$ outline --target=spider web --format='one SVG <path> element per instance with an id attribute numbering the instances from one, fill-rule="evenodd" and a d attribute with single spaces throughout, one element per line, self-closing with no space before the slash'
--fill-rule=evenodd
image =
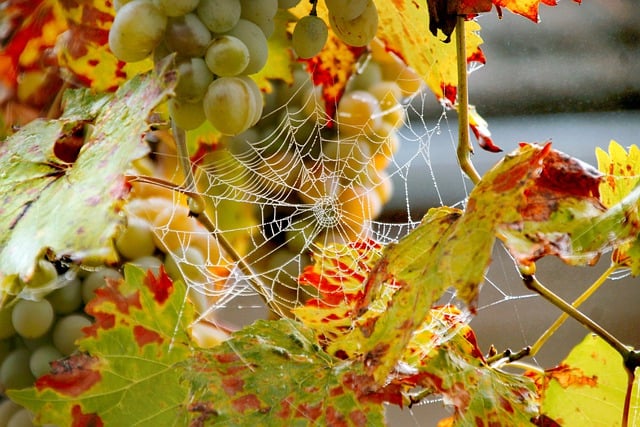
<path id="1" fill-rule="evenodd" d="M 403 98 L 389 110 L 381 109 L 371 116 L 373 121 L 398 112 L 405 119 L 399 128 L 374 126 L 369 120 L 360 132 L 352 132 L 327 114 L 327 109 L 307 74 L 298 70 L 294 86 L 275 84 L 273 93 L 267 96 L 263 117 L 255 128 L 235 137 L 223 137 L 211 151 L 193 164 L 198 190 L 206 199 L 214 232 L 196 225 L 176 230 L 174 218 L 189 216 L 184 197 L 174 194 L 174 211 L 163 221 L 154 221 L 154 232 L 189 286 L 189 294 L 203 319 L 225 328 L 235 329 L 256 319 L 268 317 L 270 309 L 282 315 L 318 296 L 317 289 L 299 285 L 297 280 L 304 268 L 312 263 L 311 253 L 320 254 L 325 247 L 361 238 L 386 244 L 396 241 L 415 227 L 430 207 L 446 205 L 463 207 L 471 185 L 456 165 L 456 118 L 435 100 L 431 92 L 421 91 Z M 537 313 L 546 303 L 524 287 L 510 258 L 502 248 L 496 246 L 493 264 L 486 278 L 476 323 L 478 329 L 494 330 L 487 342 L 478 336 L 483 350 L 493 343 L 500 350 L 509 346 L 517 350 L 533 343 L 555 317 L 541 323 Z M 402 413 L 413 425 L 435 425 L 423 420 L 423 411 L 435 419 L 445 416 L 440 399 L 425 400 L 421 406 Z M 509 324 L 513 333 L 501 341 L 494 314 Z M 189 248 L 201 241 L 202 259 L 189 257 Z M 160 158 L 175 160 L 175 152 L 155 153 Z M 456 302 L 455 295 L 451 292 L 442 297 L 442 303 Z M 576 334 L 575 343 L 585 334 L 579 327 L 567 333 Z M 175 165 L 174 180 L 183 180 L 179 168 Z M 540 365 L 549 366 L 548 359 L 536 360 Z M 489 162 L 497 162 L 500 157 L 495 155 Z M 592 278 L 584 278 L 585 287 Z"/>

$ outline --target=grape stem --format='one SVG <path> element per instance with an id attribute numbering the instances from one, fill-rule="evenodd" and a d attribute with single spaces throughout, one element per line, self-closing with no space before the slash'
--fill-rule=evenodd
<path id="1" fill-rule="evenodd" d="M 190 210 L 190 215 L 200 222 L 208 231 L 214 235 L 222 248 L 238 267 L 255 290 L 263 299 L 265 303 L 274 314 L 280 317 L 287 317 L 284 311 L 277 303 L 271 291 L 260 279 L 258 275 L 253 269 L 238 253 L 233 246 L 217 228 L 204 209 L 193 210 L 190 206 L 205 206 L 202 196 L 198 194 L 195 180 L 186 142 L 186 134 L 185 130 L 177 126 L 172 121 L 172 130 L 176 146 L 179 163 L 185 177 L 185 183 L 184 187 L 172 185 L 172 188 L 183 193 L 192 199 L 193 203 L 189 202 Z"/>
<path id="2" fill-rule="evenodd" d="M 466 46 L 465 19 L 465 15 L 458 15 L 456 26 L 456 46 L 457 74 L 458 86 L 457 90 L 458 104 L 457 108 L 459 133 L 457 151 L 457 157 L 461 168 L 475 185 L 482 179 L 472 164 L 470 155 L 474 152 L 470 142 L 469 127 L 469 119 L 468 112 L 469 108 L 468 97 L 468 80 Z"/>

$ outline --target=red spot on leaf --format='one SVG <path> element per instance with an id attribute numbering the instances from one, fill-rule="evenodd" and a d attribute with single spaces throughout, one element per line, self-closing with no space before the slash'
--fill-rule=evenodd
<path id="1" fill-rule="evenodd" d="M 329 406 L 326 410 L 326 414 L 325 418 L 326 418 L 327 425 L 338 427 L 347 427 L 348 423 L 343 414 L 338 411 L 335 407 Z"/>
<path id="2" fill-rule="evenodd" d="M 65 396 L 78 397 L 88 390 L 102 379 L 100 371 L 96 369 L 99 362 L 99 359 L 84 353 L 80 353 L 51 363 L 52 371 L 50 374 L 45 374 L 36 380 L 35 387 L 39 392 L 47 388 Z"/>
<path id="3" fill-rule="evenodd" d="M 236 362 L 236 361 L 240 360 L 240 358 L 237 354 L 233 353 L 224 353 L 222 354 L 216 354 L 215 357 L 218 362 L 223 364 Z"/>
<path id="4" fill-rule="evenodd" d="M 146 345 L 154 342 L 160 345 L 164 341 L 161 335 L 156 332 L 139 325 L 133 326 L 133 331 L 134 337 L 139 347 L 142 347 Z"/>
<path id="5" fill-rule="evenodd" d="M 152 292 L 156 301 L 161 305 L 168 299 L 170 295 L 173 290 L 173 283 L 170 277 L 166 273 L 163 266 L 159 266 L 161 267 L 157 278 L 156 278 L 151 270 L 148 271 L 144 281 L 145 283 Z"/>
<path id="6" fill-rule="evenodd" d="M 581 369 L 575 367 L 571 367 L 563 363 L 556 367 L 546 370 L 546 378 L 551 379 L 555 379 L 563 388 L 580 386 L 591 387 L 597 387 L 598 383 L 598 379 L 597 375 L 587 376 L 584 373 Z"/>
<path id="7" fill-rule="evenodd" d="M 98 415 L 94 413 L 88 414 L 83 413 L 80 405 L 74 405 L 71 412 L 72 420 L 71 427 L 103 427 L 104 425 L 103 421 Z"/>
<path id="8" fill-rule="evenodd" d="M 349 418 L 354 426 L 358 426 L 365 427 L 368 425 L 366 413 L 361 410 L 354 410 L 349 414 Z"/>
<path id="9" fill-rule="evenodd" d="M 297 406 L 297 412 L 305 418 L 310 421 L 316 421 L 322 414 L 321 404 L 311 405 L 304 403 Z"/>
<path id="10" fill-rule="evenodd" d="M 231 401 L 232 405 L 235 411 L 242 413 L 249 411 L 259 411 L 261 408 L 261 402 L 255 394 L 248 394 Z"/>
<path id="11" fill-rule="evenodd" d="M 236 377 L 225 377 L 222 381 L 222 387 L 225 392 L 230 396 L 232 396 L 242 391 L 244 386 L 244 380 Z"/>

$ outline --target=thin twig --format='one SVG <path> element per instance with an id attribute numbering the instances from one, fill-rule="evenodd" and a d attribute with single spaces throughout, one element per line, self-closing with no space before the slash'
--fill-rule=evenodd
<path id="1" fill-rule="evenodd" d="M 457 91 L 458 105 L 458 125 L 459 131 L 457 151 L 457 157 L 461 168 L 475 185 L 482 179 L 472 164 L 470 156 L 473 151 L 470 141 L 469 130 L 469 119 L 468 112 L 469 108 L 468 97 L 468 81 L 465 26 L 465 16 L 457 16 L 456 31 L 457 81 L 458 85 Z"/>

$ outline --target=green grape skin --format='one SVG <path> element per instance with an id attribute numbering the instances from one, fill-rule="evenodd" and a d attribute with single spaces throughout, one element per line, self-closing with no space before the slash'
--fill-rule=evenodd
<path id="1" fill-rule="evenodd" d="M 347 92 L 341 99 L 336 112 L 336 119 L 338 126 L 338 130 L 341 136 L 349 136 L 358 135 L 364 133 L 369 133 L 380 125 L 382 121 L 382 112 L 380 108 L 379 102 L 374 95 L 366 91 L 358 90 L 357 91 Z"/>
<path id="2" fill-rule="evenodd" d="M 206 266 L 206 260 L 201 250 L 193 246 L 189 246 L 181 249 L 175 254 L 167 254 L 165 261 L 165 268 L 167 273 L 172 279 L 198 283 L 202 284 L 206 282 L 206 276 L 203 270 Z"/>
<path id="3" fill-rule="evenodd" d="M 29 365 L 30 351 L 25 348 L 18 348 L 13 351 L 5 358 L 0 367 L 0 388 L 4 387 L 6 389 L 19 389 L 31 386 L 35 380 L 35 378 L 32 374 Z"/>
<path id="4" fill-rule="evenodd" d="M 148 222 L 141 218 L 130 215 L 127 219 L 127 224 L 116 240 L 116 248 L 121 255 L 128 259 L 133 259 L 154 254 L 155 246 L 153 238 L 153 233 Z"/>
<path id="5" fill-rule="evenodd" d="M 191 12 L 195 10 L 199 3 L 199 0 L 153 0 L 156 5 L 166 16 L 173 17 L 181 16 Z"/>
<path id="6" fill-rule="evenodd" d="M 197 10 L 197 14 L 200 19 L 211 32 L 218 34 L 226 32 L 236 26 L 241 16 L 241 5 L 239 0 L 200 0 Z"/>
<path id="7" fill-rule="evenodd" d="M 326 8 L 332 13 L 345 20 L 353 20 L 362 14 L 371 0 L 325 0 Z"/>
<path id="8" fill-rule="evenodd" d="M 71 314 L 59 319 L 54 326 L 53 333 L 53 343 L 56 349 L 60 351 L 63 355 L 67 356 L 73 353 L 77 348 L 76 341 L 84 336 L 83 328 L 91 326 L 92 322 L 87 316 L 79 314 Z"/>
<path id="9" fill-rule="evenodd" d="M 38 301 L 24 300 L 19 300 L 15 305 L 12 314 L 12 322 L 18 334 L 25 338 L 33 339 L 43 336 L 50 328 L 54 319 L 54 311 L 52 305 L 47 299 Z"/>
<path id="10" fill-rule="evenodd" d="M 166 27 L 164 39 L 166 45 L 169 50 L 185 57 L 199 57 L 203 56 L 206 49 L 211 40 L 211 34 L 208 29 L 196 15 L 191 13 L 183 16 L 175 17 L 169 19 Z"/>
<path id="11" fill-rule="evenodd" d="M 180 129 L 189 130 L 195 129 L 202 125 L 206 120 L 203 104 L 201 100 L 194 102 L 181 101 L 174 98 L 169 100 L 168 105 L 170 117 Z"/>
<path id="12" fill-rule="evenodd" d="M 268 46 L 266 37 L 260 28 L 252 22 L 241 18 L 236 25 L 229 31 L 224 33 L 238 38 L 248 47 L 250 58 L 249 63 L 245 69 L 243 74 L 252 74 L 256 73 L 262 69 L 266 63 L 268 56 Z"/>
<path id="13" fill-rule="evenodd" d="M 256 110 L 262 107 L 257 105 L 253 90 L 247 82 L 239 77 L 222 77 L 215 80 L 209 87 L 204 99 L 204 108 L 207 118 L 217 130 L 226 135 L 236 135 L 243 132 L 253 125 L 256 114 Z"/>
<path id="14" fill-rule="evenodd" d="M 120 281 L 124 279 L 121 273 L 115 269 L 111 268 L 102 268 L 102 269 L 92 272 L 83 279 L 82 284 L 82 297 L 85 304 L 87 303 L 95 297 L 95 290 L 102 287 L 106 286 L 106 280 L 111 280 Z"/>
<path id="15" fill-rule="evenodd" d="M 239 38 L 229 35 L 222 35 L 213 39 L 206 52 L 204 59 L 210 71 L 217 76 L 228 77 L 239 75 L 246 69 L 250 61 L 250 55 L 248 47 Z"/>
<path id="16" fill-rule="evenodd" d="M 0 427 L 6 427 L 8 422 L 13 415 L 17 412 L 23 408 L 16 403 L 9 399 L 0 399 Z"/>
<path id="17" fill-rule="evenodd" d="M 266 37 L 268 38 L 273 34 L 275 27 L 274 16 L 276 15 L 278 8 L 278 0 L 240 0 L 241 6 L 241 18 L 248 20 L 260 27 Z"/>
<path id="18" fill-rule="evenodd" d="M 81 280 L 76 277 L 65 282 L 62 287 L 59 288 L 50 293 L 46 298 L 51 304 L 56 314 L 67 314 L 76 311 L 82 304 Z"/>
<path id="19" fill-rule="evenodd" d="M 307 15 L 300 19 L 295 25 L 292 36 L 292 45 L 294 50 L 299 57 L 303 59 L 307 59 L 315 56 L 323 49 L 328 37 L 328 29 L 326 24 L 323 19 L 312 15 Z"/>
<path id="20" fill-rule="evenodd" d="M 162 265 L 162 261 L 158 258 L 154 256 L 144 256 L 130 261 L 130 264 L 134 265 L 146 272 L 151 271 L 155 276 L 159 275 L 160 267 Z"/>
<path id="21" fill-rule="evenodd" d="M 50 362 L 60 359 L 64 356 L 59 350 L 52 345 L 44 345 L 32 351 L 29 361 L 30 370 L 34 377 L 38 378 L 43 375 L 49 373 L 51 369 Z"/>
<path id="22" fill-rule="evenodd" d="M 179 63 L 177 68 L 178 72 L 178 83 L 175 89 L 176 96 L 179 100 L 193 103 L 202 100 L 207 89 L 214 77 L 203 58 L 194 58 Z"/>
<path id="23" fill-rule="evenodd" d="M 118 11 L 110 29 L 108 39 L 110 49 L 118 59 L 127 62 L 136 62 L 147 58 L 163 39 L 167 23 L 167 17 L 149 0 L 134 0 L 122 6 Z"/>
<path id="24" fill-rule="evenodd" d="M 22 408 L 15 413 L 14 413 L 7 423 L 7 427 L 34 427 L 33 420 L 33 416 L 26 408 Z"/>
<path id="25" fill-rule="evenodd" d="M 336 15 L 335 13 L 329 12 L 329 20 L 331 27 L 335 33 L 342 41 L 351 46 L 358 47 L 365 46 L 371 42 L 377 33 L 378 21 L 378 14 L 375 4 L 372 0 L 368 0 L 368 3 L 362 14 L 353 19 L 349 20 Z"/>
<path id="26" fill-rule="evenodd" d="M 351 77 L 348 82 L 346 91 L 363 90 L 367 90 L 372 86 L 384 80 L 383 78 L 381 66 L 376 62 L 370 59 L 365 66 Z"/>
<path id="27" fill-rule="evenodd" d="M 255 108 L 254 109 L 254 113 L 251 122 L 250 126 L 254 126 L 259 121 L 261 116 L 264 103 L 260 89 L 254 81 L 250 77 L 246 76 L 240 76 L 239 78 L 244 81 L 247 86 L 250 90 L 250 92 L 253 98 Z"/>
<path id="28" fill-rule="evenodd" d="M 278 8 L 283 9 L 288 9 L 296 6 L 300 1 L 301 0 L 278 0 Z"/>
<path id="29" fill-rule="evenodd" d="M 4 306 L 0 311 L 0 340 L 4 340 L 9 338 L 15 335 L 16 331 L 11 320 L 13 310 L 13 306 Z"/>

